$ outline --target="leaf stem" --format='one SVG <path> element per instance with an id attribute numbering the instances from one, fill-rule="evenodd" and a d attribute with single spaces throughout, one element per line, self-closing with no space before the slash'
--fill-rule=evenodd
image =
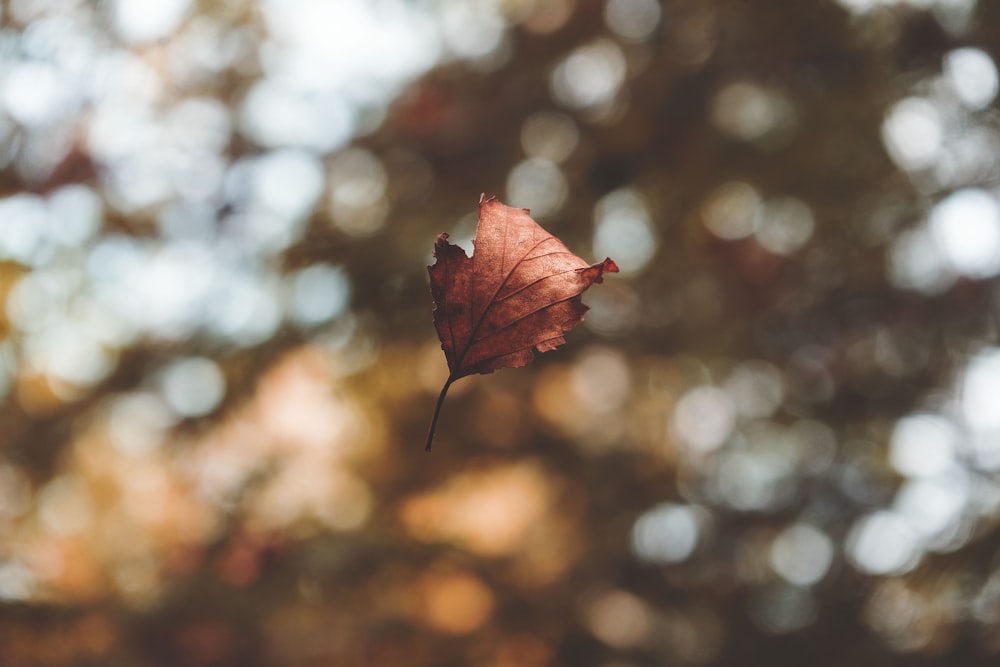
<path id="1" fill-rule="evenodd" d="M 446 395 L 451 385 L 455 380 L 453 376 L 449 375 L 437 399 L 432 419 L 427 434 L 425 448 L 425 452 L 432 452 L 432 442 L 440 412 Z"/>

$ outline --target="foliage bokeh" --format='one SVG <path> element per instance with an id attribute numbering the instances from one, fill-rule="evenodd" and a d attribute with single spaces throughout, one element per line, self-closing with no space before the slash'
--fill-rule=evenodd
<path id="1" fill-rule="evenodd" d="M 995 664 L 1000 648 L 1000 352 L 996 342 L 1000 248 L 1000 120 L 997 105 L 1000 5 L 972 0 L 812 0 L 787 3 L 710 0 L 227 1 L 10 1 L 0 8 L 0 665 L 582 665 Z M 592 311 L 566 345 L 527 368 L 465 379 L 454 386 L 429 457 L 421 441 L 446 365 L 431 322 L 426 266 L 439 231 L 468 244 L 481 191 L 523 208 L 584 258 L 614 257 L 623 270 L 586 295 Z"/>

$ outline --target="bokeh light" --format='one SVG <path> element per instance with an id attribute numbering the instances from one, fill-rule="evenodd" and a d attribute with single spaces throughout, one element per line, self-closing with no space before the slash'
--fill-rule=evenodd
<path id="1" fill-rule="evenodd" d="M 933 476 L 947 471 L 955 462 L 960 442 L 959 432 L 951 422 L 943 417 L 930 414 L 907 416 L 896 423 L 892 436 L 889 455 L 889 461 L 898 472 L 904 475 L 915 477 Z"/>
<path id="2" fill-rule="evenodd" d="M 691 556 L 698 544 L 703 525 L 706 521 L 707 513 L 701 508 L 663 503 L 647 511 L 637 519 L 632 529 L 632 549 L 640 559 L 656 563 L 670 563 L 682 561 Z"/>
<path id="3" fill-rule="evenodd" d="M 595 205 L 594 257 L 613 257 L 622 273 L 628 274 L 640 271 L 653 259 L 657 250 L 657 242 L 651 217 L 647 206 L 640 193 L 626 189 L 608 194 Z"/>
<path id="4" fill-rule="evenodd" d="M 778 91 L 766 89 L 754 83 L 745 81 L 738 81 L 727 85 L 717 92 L 712 105 L 712 118 L 717 128 L 724 134 L 739 140 L 751 142 L 759 142 L 763 145 L 783 141 L 795 129 L 796 117 L 794 109 L 783 94 Z"/>
<path id="5" fill-rule="evenodd" d="M 917 97 L 909 97 L 895 104 L 887 116 L 882 129 L 883 140 L 890 155 L 900 168 L 907 170 L 915 170 L 927 168 L 933 165 L 941 153 L 943 140 L 942 120 L 939 111 L 929 100 Z"/>
<path id="6" fill-rule="evenodd" d="M 889 511 L 879 511 L 859 519 L 854 525 L 848 537 L 847 550 L 848 555 L 857 568 L 869 574 L 898 574 L 911 570 L 922 556 L 917 531 L 899 514 Z"/>
<path id="7" fill-rule="evenodd" d="M 770 553 L 771 564 L 775 571 L 790 583 L 801 586 L 807 586 L 815 584 L 825 576 L 833 562 L 834 546 L 829 537 L 819 529 L 806 524 L 795 524 L 783 530 L 773 542 Z"/>
<path id="8" fill-rule="evenodd" d="M 815 226 L 813 214 L 805 203 L 795 198 L 780 198 L 764 202 L 757 210 L 758 219 L 755 225 L 755 237 L 762 246 L 773 253 L 785 255 L 798 251 L 809 241 Z"/>
<path id="9" fill-rule="evenodd" d="M 564 176 L 558 165 L 543 158 L 529 158 L 513 166 L 507 178 L 506 191 L 508 200 L 518 202 L 524 208 L 528 209 L 535 218 L 544 218 L 557 212 L 565 202 L 568 195 L 568 186 Z"/>
<path id="10" fill-rule="evenodd" d="M 990 278 L 1000 272 L 1000 205 L 992 195 L 980 190 L 960 190 L 937 204 L 932 211 L 929 222 L 931 234 L 940 247 L 942 255 L 955 272 L 976 279 Z"/>
<path id="11" fill-rule="evenodd" d="M 977 48 L 959 48 L 947 54 L 944 64 L 945 75 L 958 96 L 970 109 L 977 110 L 987 108 L 996 98 L 1000 81 L 995 63 L 987 53 Z"/>
<path id="12" fill-rule="evenodd" d="M 724 240 L 738 240 L 749 236 L 754 232 L 756 211 L 761 201 L 760 196 L 751 185 L 741 182 L 728 182 L 717 187 L 706 199 L 702 207 L 702 216 L 705 224 L 712 233 Z"/>
<path id="13" fill-rule="evenodd" d="M 225 380 L 219 368 L 212 360 L 203 358 L 189 358 L 175 361 L 163 371 L 162 386 L 165 400 L 179 417 L 198 417 L 209 413 L 219 404 L 225 393 Z"/>
<path id="14" fill-rule="evenodd" d="M 674 412 L 673 427 L 681 440 L 694 451 L 706 452 L 720 447 L 727 439 L 732 432 L 735 417 L 732 401 L 726 392 L 715 387 L 706 385 L 694 388 L 683 395 L 677 403 Z"/>
<path id="15" fill-rule="evenodd" d="M 604 9 L 604 18 L 610 30 L 620 37 L 630 41 L 644 41 L 650 38 L 656 31 L 662 15 L 662 10 L 659 4 L 654 0 L 608 0 Z"/>
<path id="16" fill-rule="evenodd" d="M 645 603 L 635 595 L 619 590 L 611 590 L 598 593 L 588 600 L 584 609 L 587 624 L 591 631 L 600 641 L 611 646 L 624 649 L 640 647 L 649 641 L 652 630 L 651 611 Z"/>
<path id="17" fill-rule="evenodd" d="M 522 126 L 521 133 L 521 143 L 525 153 L 531 157 L 545 159 L 555 163 L 560 163 L 567 159 L 577 147 L 579 140 L 579 130 L 571 117 L 556 112 L 546 111 L 539 111 L 527 118 Z"/>
<path id="18" fill-rule="evenodd" d="M 599 111 L 608 109 L 623 85 L 626 72 L 626 62 L 620 47 L 615 43 L 606 39 L 600 39 L 577 49 L 557 65 L 552 72 L 551 87 L 555 100 L 570 108 Z"/>

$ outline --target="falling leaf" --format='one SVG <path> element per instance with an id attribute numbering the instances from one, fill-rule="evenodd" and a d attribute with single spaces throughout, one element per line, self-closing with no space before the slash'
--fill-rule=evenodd
<path id="1" fill-rule="evenodd" d="M 478 228 L 473 257 L 468 257 L 462 248 L 448 242 L 448 233 L 440 234 L 435 244 L 436 263 L 428 268 L 435 307 L 434 321 L 448 364 L 450 373 L 439 395 L 427 436 L 425 450 L 430 451 L 439 413 L 449 387 L 459 378 L 478 373 L 490 373 L 500 368 L 525 366 L 534 359 L 534 349 L 545 353 L 565 343 L 563 334 L 579 324 L 588 308 L 581 302 L 581 295 L 591 284 L 602 282 L 603 272 L 618 272 L 617 264 L 609 258 L 592 266 L 569 251 L 565 245 L 530 218 L 528 210 L 509 207 L 492 197 L 481 196 Z"/>

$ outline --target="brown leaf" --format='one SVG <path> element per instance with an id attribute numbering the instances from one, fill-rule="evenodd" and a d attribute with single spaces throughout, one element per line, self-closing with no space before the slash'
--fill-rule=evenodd
<path id="1" fill-rule="evenodd" d="M 564 244 L 531 219 L 527 210 L 509 207 L 494 199 L 481 196 L 475 251 L 472 257 L 467 257 L 463 249 L 448 242 L 448 233 L 440 234 L 435 245 L 436 263 L 429 268 L 432 295 L 435 303 L 434 321 L 451 372 L 439 396 L 427 437 L 425 450 L 430 451 L 440 409 L 449 387 L 456 379 L 477 373 L 489 373 L 500 368 L 525 366 L 534 359 L 533 349 L 543 352 L 554 349 L 565 342 L 563 334 L 581 322 L 587 309 L 580 299 L 582 294 L 591 284 L 602 282 L 603 272 L 618 272 L 618 266 L 609 258 L 592 266 L 569 251 Z"/>

